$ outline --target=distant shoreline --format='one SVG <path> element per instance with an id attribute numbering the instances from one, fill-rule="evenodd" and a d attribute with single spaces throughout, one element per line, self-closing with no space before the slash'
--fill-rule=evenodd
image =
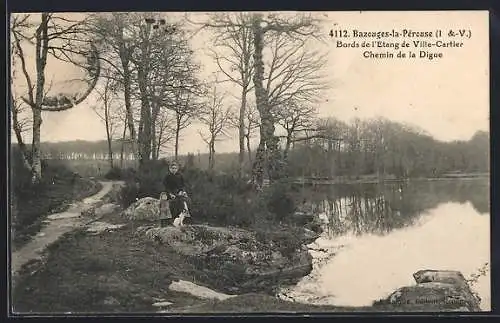
<path id="1" fill-rule="evenodd" d="M 363 178 L 355 179 L 351 179 L 344 177 L 340 177 L 336 179 L 312 179 L 308 178 L 304 179 L 299 178 L 293 180 L 293 183 L 298 184 L 332 185 L 333 184 L 365 184 L 388 183 L 395 183 L 413 181 L 440 181 L 444 180 L 465 179 L 489 179 L 491 173 L 458 173 L 454 174 L 448 174 L 437 177 L 420 177 L 401 179 L 394 178 L 390 178 L 381 179 L 371 176 L 366 176 Z"/>

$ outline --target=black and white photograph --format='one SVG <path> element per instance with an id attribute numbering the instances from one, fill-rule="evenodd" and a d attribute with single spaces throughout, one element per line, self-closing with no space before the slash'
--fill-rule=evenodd
<path id="1" fill-rule="evenodd" d="M 12 315 L 151 314 L 159 315 L 237 313 L 491 312 L 490 239 L 490 102 L 489 11 L 255 11 L 185 12 L 47 12 L 11 13 L 9 20 L 9 43 L 10 193 L 10 287 L 9 310 Z"/>

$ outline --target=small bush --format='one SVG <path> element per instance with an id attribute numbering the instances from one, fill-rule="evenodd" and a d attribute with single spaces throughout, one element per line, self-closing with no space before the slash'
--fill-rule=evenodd
<path id="1" fill-rule="evenodd" d="M 111 180 L 118 180 L 122 179 L 122 169 L 117 167 L 112 167 L 104 176 L 106 179 Z"/>
<path id="2" fill-rule="evenodd" d="M 251 227 L 265 227 L 266 223 L 275 222 L 285 222 L 295 210 L 294 193 L 291 185 L 286 182 L 277 182 L 261 193 L 253 191 L 250 185 L 244 180 L 230 174 L 218 175 L 197 169 L 191 168 L 183 173 L 185 179 L 187 192 L 191 198 L 190 210 L 196 223 L 204 223 L 216 225 L 232 225 L 246 228 Z M 167 169 L 166 165 L 160 162 L 155 165 L 151 164 L 136 173 L 135 177 L 128 179 L 121 193 L 120 202 L 126 208 L 138 198 L 151 197 L 157 198 L 163 189 L 162 181 Z"/>

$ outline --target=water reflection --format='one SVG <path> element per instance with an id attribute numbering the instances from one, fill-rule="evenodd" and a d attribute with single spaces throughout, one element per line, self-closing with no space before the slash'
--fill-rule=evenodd
<path id="1" fill-rule="evenodd" d="M 349 185 L 330 187 L 319 187 L 302 191 L 309 200 L 303 206 L 324 215 L 327 221 L 327 234 L 315 241 L 313 250 L 333 249 L 332 257 L 327 257 L 324 262 L 318 262 L 319 256 L 313 254 L 316 264 L 312 273 L 286 292 L 297 301 L 309 303 L 354 306 L 370 305 L 375 300 L 384 298 L 399 287 L 415 284 L 411 274 L 421 269 L 460 270 L 467 278 L 477 273 L 478 268 L 490 262 L 490 247 L 489 186 L 488 180 L 450 180 L 446 181 L 419 181 L 381 185 L 377 184 Z M 471 288 L 482 297 L 481 310 L 490 310 L 490 277 L 488 272 Z"/>
<path id="2" fill-rule="evenodd" d="M 300 209 L 304 211 L 319 214 L 326 224 L 327 233 L 333 237 L 348 233 L 359 235 L 368 233 L 384 235 L 395 229 L 407 227 L 415 224 L 422 213 L 443 203 L 452 202 L 463 204 L 470 202 L 474 209 L 480 214 L 489 214 L 489 185 L 487 180 L 483 179 L 465 180 L 414 181 L 383 184 L 379 183 L 361 184 L 341 184 L 326 186 L 304 187 L 302 192 L 306 200 Z"/>

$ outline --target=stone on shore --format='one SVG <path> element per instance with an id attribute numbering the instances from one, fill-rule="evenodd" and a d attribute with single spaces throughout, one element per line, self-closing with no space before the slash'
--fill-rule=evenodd
<path id="1" fill-rule="evenodd" d="M 218 292 L 206 287 L 198 285 L 188 281 L 182 280 L 172 282 L 169 286 L 169 289 L 173 291 L 187 293 L 199 298 L 206 299 L 225 300 L 236 296 L 238 295 L 231 295 L 223 293 Z"/>
<path id="2" fill-rule="evenodd" d="M 374 304 L 376 306 L 391 304 L 397 306 L 399 310 L 407 308 L 408 310 L 443 311 L 480 311 L 479 301 L 472 293 L 462 274 L 458 271 L 420 270 L 413 274 L 417 284 L 414 286 L 408 286 L 400 288 L 393 292 L 389 297 Z"/>

